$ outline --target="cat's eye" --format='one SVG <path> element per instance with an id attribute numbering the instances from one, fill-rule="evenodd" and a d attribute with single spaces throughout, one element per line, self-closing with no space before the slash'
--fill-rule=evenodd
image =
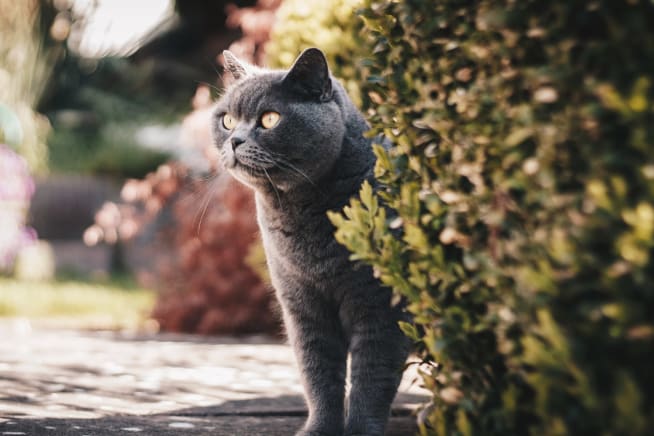
<path id="1" fill-rule="evenodd" d="M 269 111 L 264 113 L 261 118 L 261 124 L 265 129 L 269 129 L 275 127 L 278 123 L 280 119 L 280 114 L 276 112 L 272 111 Z"/>
<path id="2" fill-rule="evenodd" d="M 237 123 L 236 122 L 235 118 L 228 114 L 224 114 L 222 120 L 223 125 L 225 129 L 230 130 L 234 129 Z"/>

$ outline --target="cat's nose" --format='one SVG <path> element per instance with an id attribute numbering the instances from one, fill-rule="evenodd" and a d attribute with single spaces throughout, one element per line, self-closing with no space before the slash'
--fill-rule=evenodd
<path id="1" fill-rule="evenodd" d="M 245 139 L 238 137 L 232 137 L 231 139 L 232 149 L 235 151 L 238 146 L 245 142 Z"/>

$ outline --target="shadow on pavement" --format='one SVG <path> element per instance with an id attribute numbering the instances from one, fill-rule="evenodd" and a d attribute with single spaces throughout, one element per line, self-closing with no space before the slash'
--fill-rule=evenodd
<path id="1" fill-rule="evenodd" d="M 182 435 L 241 436 L 289 436 L 302 426 L 307 413 L 301 396 L 285 395 L 276 397 L 229 401 L 215 406 L 186 408 L 160 414 L 146 415 L 114 415 L 92 419 L 43 418 L 20 418 L 16 417 L 0 422 L 0 434 L 6 435 L 99 436 L 137 434 L 159 436 Z M 417 427 L 409 409 L 395 409 L 389 421 L 386 436 L 409 436 L 417 433 Z"/>

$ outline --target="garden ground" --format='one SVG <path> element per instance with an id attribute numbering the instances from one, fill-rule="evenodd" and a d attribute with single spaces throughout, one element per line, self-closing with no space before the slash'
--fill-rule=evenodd
<path id="1" fill-rule="evenodd" d="M 99 436 L 137 433 L 147 435 L 291 435 L 302 423 L 306 414 L 298 378 L 289 346 L 275 339 L 264 337 L 224 338 L 69 329 L 31 322 L 20 318 L 0 320 L 0 425 L 0 435 L 87 435 Z M 427 398 L 417 386 L 415 369 L 410 369 L 406 374 L 395 404 L 387 435 L 402 436 L 414 434 L 417 429 L 412 411 Z"/>

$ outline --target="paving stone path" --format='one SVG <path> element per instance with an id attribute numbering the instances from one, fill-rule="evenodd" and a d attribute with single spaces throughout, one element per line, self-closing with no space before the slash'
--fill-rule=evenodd
<path id="1" fill-rule="evenodd" d="M 34 327 L 27 320 L 0 321 L 0 435 L 48 435 L 95 436 L 136 434 L 149 435 L 210 435 L 214 436 L 291 435 L 300 427 L 306 415 L 299 382 L 289 346 L 277 340 L 263 337 L 233 338 L 208 338 L 185 335 L 150 335 L 130 333 L 100 332 Z M 427 398 L 415 383 L 415 372 L 407 372 L 394 406 L 387 436 L 410 436 L 417 431 L 412 411 Z"/>

